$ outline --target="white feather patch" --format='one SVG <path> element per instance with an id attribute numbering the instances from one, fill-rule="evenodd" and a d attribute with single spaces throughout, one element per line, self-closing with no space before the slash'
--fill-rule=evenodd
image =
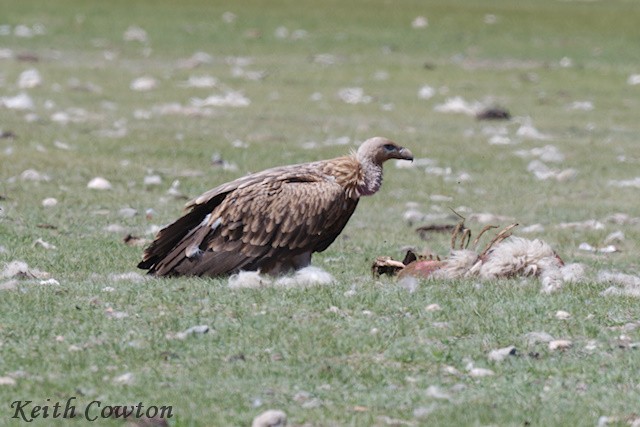
<path id="1" fill-rule="evenodd" d="M 242 271 L 229 277 L 228 282 L 228 286 L 233 289 L 240 289 L 249 288 L 254 289 L 268 287 L 282 287 L 286 288 L 293 287 L 305 287 L 330 284 L 334 282 L 333 276 L 329 273 L 317 267 L 309 266 L 296 271 L 293 275 L 284 276 L 276 278 L 269 276 L 263 275 L 255 271 Z"/>
<path id="2" fill-rule="evenodd" d="M 275 283 L 277 286 L 290 287 L 303 287 L 321 285 L 327 285 L 333 283 L 334 279 L 331 274 L 317 267 L 310 266 L 297 270 L 293 276 L 286 276 L 278 278 Z"/>

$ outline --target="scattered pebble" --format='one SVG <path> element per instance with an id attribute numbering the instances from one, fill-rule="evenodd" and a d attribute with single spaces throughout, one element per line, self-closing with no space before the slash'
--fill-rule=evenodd
<path id="1" fill-rule="evenodd" d="M 135 41 L 143 43 L 146 43 L 148 39 L 146 31 L 140 27 L 133 25 L 129 26 L 123 34 L 123 40 L 128 41 Z"/>
<path id="2" fill-rule="evenodd" d="M 30 269 L 26 262 L 20 261 L 13 261 L 5 265 L 4 270 L 0 272 L 0 278 L 4 278 L 33 279 L 45 279 L 49 278 L 49 273 L 40 271 L 35 269 Z"/>
<path id="3" fill-rule="evenodd" d="M 430 304 L 427 306 L 426 307 L 426 311 L 432 312 L 436 311 L 440 311 L 441 310 L 441 306 L 439 304 L 433 303 L 435 304 Z"/>
<path id="4" fill-rule="evenodd" d="M 614 245 L 608 245 L 601 247 L 595 247 L 589 244 L 590 243 L 582 242 L 578 247 L 578 249 L 584 251 L 588 252 L 605 253 L 612 253 L 619 252 L 618 248 Z"/>
<path id="5" fill-rule="evenodd" d="M 148 76 L 144 76 L 134 79 L 130 84 L 130 89 L 136 91 L 144 92 L 145 91 L 149 91 L 154 89 L 158 87 L 158 82 L 155 78 Z"/>
<path id="6" fill-rule="evenodd" d="M 45 182 L 49 181 L 52 179 L 47 175 L 39 172 L 33 169 L 27 169 L 21 173 L 20 178 L 22 181 Z"/>
<path id="7" fill-rule="evenodd" d="M 31 97 L 25 93 L 21 93 L 13 97 L 0 97 L 0 106 L 4 106 L 5 108 L 19 110 L 31 110 L 35 107 Z"/>
<path id="8" fill-rule="evenodd" d="M 480 378 L 489 376 L 493 376 L 495 374 L 492 370 L 484 368 L 473 368 L 468 371 L 469 376 L 476 378 Z"/>
<path id="9" fill-rule="evenodd" d="M 41 285 L 48 286 L 58 286 L 60 285 L 59 281 L 53 278 L 49 278 L 51 279 L 42 280 L 38 283 Z"/>
<path id="10" fill-rule="evenodd" d="M 471 103 L 464 100 L 462 97 L 457 96 L 452 98 L 448 98 L 443 104 L 439 104 L 434 107 L 434 111 L 444 113 L 451 113 L 464 114 L 474 116 L 483 109 L 483 105 L 479 102 L 475 102 Z"/>
<path id="11" fill-rule="evenodd" d="M 113 319 L 123 319 L 129 317 L 128 313 L 114 310 L 112 307 L 108 307 L 105 311 L 106 316 Z"/>
<path id="12" fill-rule="evenodd" d="M 557 340 L 553 340 L 548 343 L 548 346 L 549 350 L 553 351 L 558 350 L 565 350 L 571 347 L 573 343 L 569 340 L 561 339 Z"/>
<path id="13" fill-rule="evenodd" d="M 412 28 L 416 29 L 420 29 L 428 27 L 428 21 L 426 17 L 422 16 L 417 16 L 412 22 L 411 24 Z"/>
<path id="14" fill-rule="evenodd" d="M 121 208 L 118 212 L 118 215 L 125 218 L 131 218 L 137 215 L 138 211 L 136 209 L 129 207 L 123 207 L 125 208 Z"/>
<path id="15" fill-rule="evenodd" d="M 111 190 L 112 186 L 110 182 L 106 179 L 101 177 L 95 177 L 87 184 L 87 188 L 91 189 L 100 190 Z"/>
<path id="16" fill-rule="evenodd" d="M 496 362 L 500 362 L 509 356 L 517 355 L 517 352 L 515 346 L 506 347 L 490 351 L 488 355 L 488 360 Z"/>
<path id="17" fill-rule="evenodd" d="M 113 381 L 116 384 L 125 385 L 129 385 L 133 384 L 134 381 L 134 377 L 133 373 L 128 372 L 114 378 Z"/>
<path id="18" fill-rule="evenodd" d="M 571 314 L 569 312 L 562 310 L 558 310 L 555 315 L 556 318 L 560 320 L 566 320 L 571 318 Z"/>
<path id="19" fill-rule="evenodd" d="M 38 86 L 42 83 L 42 79 L 37 69 L 29 69 L 22 72 L 19 77 L 18 82 L 18 87 L 21 89 L 28 89 L 33 88 Z"/>
<path id="20" fill-rule="evenodd" d="M 172 339 L 183 340 L 190 336 L 198 335 L 202 335 L 208 333 L 210 329 L 208 325 L 196 325 L 198 326 L 193 326 L 183 331 L 175 333 L 168 333 L 166 336 L 167 339 Z"/>
<path id="21" fill-rule="evenodd" d="M 640 74 L 633 74 L 629 76 L 627 80 L 627 84 L 632 85 L 640 85 Z"/>
<path id="22" fill-rule="evenodd" d="M 554 340 L 553 336 L 543 331 L 538 332 L 531 332 L 527 333 L 524 337 L 527 342 L 528 346 L 534 345 L 540 343 L 546 343 L 550 342 Z"/>
<path id="23" fill-rule="evenodd" d="M 427 100 L 431 98 L 436 94 L 436 90 L 432 87 L 428 85 L 424 85 L 419 89 L 418 93 L 418 96 L 420 99 Z"/>
<path id="24" fill-rule="evenodd" d="M 54 207 L 58 204 L 58 200 L 56 198 L 50 197 L 48 198 L 43 199 L 42 204 L 43 208 L 44 207 L 50 208 L 48 207 Z"/>
<path id="25" fill-rule="evenodd" d="M 364 90 L 359 87 L 346 87 L 348 88 L 343 88 L 338 91 L 338 98 L 344 102 L 348 104 L 367 104 L 372 101 L 372 97 L 364 94 Z"/>
<path id="26" fill-rule="evenodd" d="M 47 250 L 53 250 L 57 249 L 57 247 L 51 243 L 47 242 L 40 238 L 38 238 L 33 244 L 34 247 L 41 247 Z"/>
<path id="27" fill-rule="evenodd" d="M 14 386 L 17 384 L 16 383 L 15 379 L 7 376 L 4 376 L 0 377 L 0 386 Z"/>
<path id="28" fill-rule="evenodd" d="M 254 418 L 252 422 L 251 427 L 285 427 L 287 423 L 287 417 L 286 413 L 280 410 L 276 410 L 270 409 L 260 414 Z"/>

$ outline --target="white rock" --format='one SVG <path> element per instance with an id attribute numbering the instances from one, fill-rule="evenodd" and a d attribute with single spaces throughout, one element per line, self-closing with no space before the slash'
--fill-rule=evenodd
<path id="1" fill-rule="evenodd" d="M 367 104 L 372 101 L 372 97 L 364 94 L 364 90 L 359 87 L 346 87 L 348 88 L 343 88 L 338 91 L 338 97 L 344 102 L 348 104 Z"/>
<path id="2" fill-rule="evenodd" d="M 130 89 L 136 91 L 149 91 L 154 89 L 158 86 L 158 82 L 155 78 L 148 76 L 144 76 L 134 79 L 130 84 Z"/>
<path id="3" fill-rule="evenodd" d="M 208 333 L 210 329 L 208 325 L 198 325 L 187 328 L 184 332 L 187 335 L 195 335 Z"/>
<path id="4" fill-rule="evenodd" d="M 53 207 L 57 205 L 58 204 L 58 200 L 56 198 L 50 197 L 42 200 L 42 202 L 41 202 L 43 207 Z"/>
<path id="5" fill-rule="evenodd" d="M 137 215 L 137 210 L 133 208 L 128 207 L 124 207 L 126 208 L 123 208 L 118 211 L 118 215 L 125 218 L 129 218 L 133 217 Z"/>
<path id="6" fill-rule="evenodd" d="M 632 85 L 640 85 L 640 74 L 633 74 L 629 76 L 627 80 L 627 84 Z"/>
<path id="7" fill-rule="evenodd" d="M 53 278 L 51 278 L 46 280 L 42 280 L 38 283 L 41 285 L 48 286 L 58 286 L 60 285 L 59 281 Z"/>
<path id="8" fill-rule="evenodd" d="M 15 379 L 7 376 L 4 376 L 0 377 L 0 386 L 14 386 L 17 384 L 16 383 Z"/>
<path id="9" fill-rule="evenodd" d="M 153 186 L 160 185 L 162 184 L 162 180 L 161 176 L 157 175 L 148 175 L 150 176 L 145 176 L 144 179 L 143 184 L 146 186 Z"/>
<path id="10" fill-rule="evenodd" d="M 18 82 L 18 87 L 22 89 L 28 89 L 33 88 L 38 86 L 42 83 L 42 79 L 37 69 L 29 69 L 22 72 L 19 77 Z"/>
<path id="11" fill-rule="evenodd" d="M 451 395 L 448 393 L 442 390 L 439 386 L 435 385 L 430 385 L 427 389 L 425 393 L 427 397 L 434 398 L 434 399 L 451 400 Z"/>
<path id="12" fill-rule="evenodd" d="M 427 305 L 425 309 L 430 312 L 439 311 L 441 310 L 441 306 L 438 304 L 435 303 Z"/>
<path id="13" fill-rule="evenodd" d="M 468 371 L 469 376 L 476 378 L 486 377 L 488 376 L 492 376 L 495 374 L 492 370 L 484 368 L 473 368 Z"/>
<path id="14" fill-rule="evenodd" d="M 428 26 L 428 21 L 426 17 L 422 16 L 417 16 L 412 22 L 411 24 L 412 28 L 416 29 L 420 29 L 425 28 Z"/>
<path id="15" fill-rule="evenodd" d="M 558 310 L 555 315 L 556 318 L 560 320 L 566 320 L 571 318 L 571 314 L 569 312 L 562 310 Z"/>
<path id="16" fill-rule="evenodd" d="M 52 179 L 47 175 L 39 172 L 33 169 L 28 169 L 24 171 L 20 174 L 20 179 L 24 181 L 31 181 L 38 182 L 42 181 L 44 182 L 49 181 Z"/>
<path id="17" fill-rule="evenodd" d="M 448 98 L 445 103 L 434 106 L 434 111 L 445 113 L 456 113 L 470 115 L 476 115 L 483 107 L 482 103 L 476 102 L 470 103 L 464 100 L 462 97 L 457 96 L 452 98 Z"/>
<path id="18" fill-rule="evenodd" d="M 490 351 L 488 355 L 488 358 L 490 361 L 499 362 L 503 361 L 507 357 L 516 353 L 516 348 L 513 346 L 506 347 Z"/>
<path id="19" fill-rule="evenodd" d="M 134 376 L 133 373 L 128 372 L 114 378 L 113 381 L 116 384 L 124 385 L 128 385 L 133 384 L 134 380 Z"/>
<path id="20" fill-rule="evenodd" d="M 49 277 L 49 273 L 40 271 L 35 269 L 30 269 L 26 262 L 16 260 L 6 264 L 5 269 L 0 272 L 0 278 L 22 278 L 31 279 L 35 278 L 40 279 L 45 279 Z"/>
<path id="21" fill-rule="evenodd" d="M 58 248 L 54 245 L 50 243 L 45 241 L 41 238 L 38 238 L 33 244 L 34 247 L 41 247 L 47 250 L 54 250 Z"/>
<path id="22" fill-rule="evenodd" d="M 594 104 L 590 101 L 574 101 L 574 102 L 570 104 L 567 108 L 571 110 L 573 110 L 590 111 L 594 109 Z"/>
<path id="23" fill-rule="evenodd" d="M 128 27 L 126 31 L 123 34 L 123 39 L 126 41 L 136 41 L 144 43 L 147 42 L 147 34 L 145 30 L 137 26 L 133 25 Z"/>
<path id="24" fill-rule="evenodd" d="M 13 97 L 0 97 L 0 105 L 10 109 L 21 110 L 30 110 L 34 108 L 34 104 L 30 96 L 25 93 L 21 93 Z"/>
<path id="25" fill-rule="evenodd" d="M 524 336 L 529 346 L 536 344 L 541 343 L 546 343 L 550 342 L 554 340 L 553 336 L 547 333 L 542 331 L 538 332 L 529 332 Z"/>
<path id="26" fill-rule="evenodd" d="M 270 409 L 262 413 L 253 419 L 251 423 L 251 427 L 285 427 L 287 424 L 287 415 L 282 411 L 274 409 Z"/>
<path id="27" fill-rule="evenodd" d="M 557 340 L 553 340 L 548 343 L 548 346 L 549 350 L 553 351 L 558 350 L 563 350 L 567 349 L 571 347 L 573 343 L 569 340 L 561 339 Z"/>
<path id="28" fill-rule="evenodd" d="M 87 188 L 91 189 L 100 190 L 111 190 L 112 186 L 110 182 L 106 179 L 101 177 L 95 177 L 87 184 Z"/>
<path id="29" fill-rule="evenodd" d="M 213 95 L 203 99 L 199 98 L 192 98 L 190 102 L 192 106 L 201 108 L 209 106 L 222 107 L 244 107 L 249 106 L 251 102 L 249 99 L 239 92 L 230 91 L 222 95 Z"/>

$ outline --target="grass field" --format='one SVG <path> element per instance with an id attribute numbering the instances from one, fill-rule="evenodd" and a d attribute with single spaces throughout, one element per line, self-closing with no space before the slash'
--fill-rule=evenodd
<path id="1" fill-rule="evenodd" d="M 597 279 L 600 270 L 639 274 L 640 88 L 640 3 L 631 1 L 524 1 L 491 0 L 367 1 L 254 1 L 16 1 L 0 0 L 0 269 L 0 421 L 0 425 L 22 425 L 10 404 L 27 400 L 42 406 L 76 397 L 78 411 L 94 400 L 106 405 L 173 406 L 172 426 L 248 426 L 256 415 L 270 408 L 286 411 L 289 426 L 638 425 L 640 418 L 640 304 L 636 295 L 602 296 L 610 284 Z M 382 192 L 362 202 L 341 237 L 312 262 L 334 276 L 333 285 L 302 288 L 229 289 L 227 279 L 146 279 L 135 269 L 143 248 L 122 243 L 128 233 L 151 240 L 154 229 L 178 217 L 185 200 L 166 193 L 177 179 L 179 192 L 189 198 L 243 174 L 273 166 L 339 156 L 375 134 L 386 136 L 411 149 L 417 159 L 412 168 L 387 165 Z M 537 280 L 424 282 L 412 293 L 388 277 L 372 278 L 369 266 L 379 254 L 402 258 L 404 246 L 427 247 L 446 256 L 450 239 L 444 234 L 423 242 L 413 228 L 429 221 L 452 223 L 450 208 L 464 214 L 475 232 L 482 227 L 473 214 L 490 213 L 501 227 L 514 220 L 533 231 L 524 237 L 545 239 L 567 262 L 583 263 L 588 269 L 587 280 L 544 295 Z M 40 285 L 45 278 L 10 278 L 5 265 L 20 260 L 58 282 Z M 471 113 L 482 107 L 505 107 L 514 118 L 506 122 L 477 121 Z M 573 342 L 566 350 L 550 350 L 546 339 L 532 339 L 535 332 Z M 615 231 L 615 254 L 579 250 L 581 242 L 604 248 Z M 517 353 L 500 362 L 489 360 L 490 351 L 514 345 Z M 424 221 L 410 225 L 402 218 L 410 207 L 424 214 Z M 95 176 L 109 180 L 111 190 L 93 190 L 86 186 Z M 549 179 L 536 179 L 536 159 L 551 169 Z M 208 325 L 207 334 L 180 335 L 196 325 Z M 92 425 L 119 425 L 122 421 L 97 419 Z M 37 418 L 33 425 L 52 425 L 52 419 Z M 455 99 L 465 112 L 450 112 Z"/>

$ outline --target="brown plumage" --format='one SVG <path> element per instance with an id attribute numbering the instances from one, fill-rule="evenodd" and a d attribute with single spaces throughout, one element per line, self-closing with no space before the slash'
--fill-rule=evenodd
<path id="1" fill-rule="evenodd" d="M 302 164 L 278 167 L 242 177 L 214 188 L 188 203 L 185 215 L 159 231 L 153 243 L 145 250 L 142 261 L 137 266 L 156 276 L 177 275 L 216 276 L 234 273 L 243 270 L 277 274 L 309 265 L 312 253 L 324 251 L 338 236 L 355 210 L 359 197 L 374 194 L 382 183 L 382 164 L 389 159 L 414 159 L 410 151 L 382 137 L 375 137 L 364 142 L 357 151 L 342 157 Z"/>

